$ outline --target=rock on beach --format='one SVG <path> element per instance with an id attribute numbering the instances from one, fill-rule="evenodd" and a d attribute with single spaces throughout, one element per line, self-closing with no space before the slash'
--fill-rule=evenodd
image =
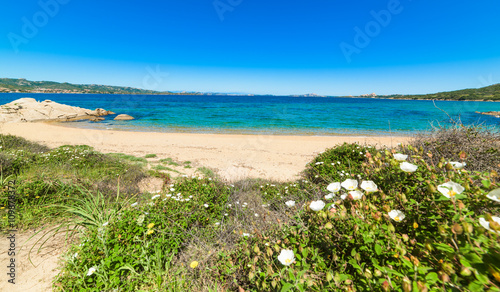
<path id="1" fill-rule="evenodd" d="M 126 114 L 119 114 L 121 115 L 117 115 L 114 119 L 115 120 L 132 120 L 135 118 L 131 116 Z"/>
<path id="2" fill-rule="evenodd" d="M 50 100 L 46 100 L 39 102 L 33 98 L 22 98 L 0 106 L 0 123 L 34 122 L 41 121 L 71 121 L 87 119 L 96 121 L 97 120 L 101 120 L 104 118 L 97 118 L 115 113 L 99 108 L 92 110 L 61 104 Z"/>

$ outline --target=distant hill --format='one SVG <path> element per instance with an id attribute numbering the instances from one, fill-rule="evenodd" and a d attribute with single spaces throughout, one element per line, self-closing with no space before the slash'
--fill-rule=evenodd
<path id="1" fill-rule="evenodd" d="M 500 84 L 493 85 L 476 89 L 467 89 L 445 92 L 441 92 L 432 94 L 418 95 L 397 95 L 383 96 L 383 98 L 408 99 L 422 99 L 445 100 L 460 100 L 483 101 L 500 101 Z"/>
<path id="2" fill-rule="evenodd" d="M 23 79 L 0 78 L 0 92 L 46 93 L 83 93 L 106 94 L 150 94 L 173 95 L 233 95 L 235 94 L 221 93 L 178 92 L 146 90 L 136 88 L 104 85 L 90 84 L 75 84 L 46 81 L 31 81 Z M 378 96 L 375 94 L 364 95 L 363 97 L 369 96 L 381 98 L 402 99 L 424 99 L 447 100 L 463 100 L 486 101 L 500 101 L 500 84 L 497 84 L 476 89 L 467 89 L 423 95 L 392 95 Z M 312 94 L 300 95 L 313 97 L 320 95 Z M 243 94 L 241 95 L 252 96 L 252 94 Z"/>
<path id="3" fill-rule="evenodd" d="M 24 79 L 0 78 L 0 92 L 12 92 L 35 93 L 84 93 L 107 94 L 174 94 L 178 95 L 183 94 L 188 94 L 192 95 L 197 93 L 184 93 L 162 92 L 157 91 L 140 89 L 136 88 L 104 85 L 90 84 L 75 84 L 46 81 L 31 81 Z"/>

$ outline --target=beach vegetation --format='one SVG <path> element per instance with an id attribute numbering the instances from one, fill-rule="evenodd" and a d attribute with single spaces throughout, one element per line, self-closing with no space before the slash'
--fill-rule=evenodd
<path id="1" fill-rule="evenodd" d="M 179 166 L 179 163 L 175 162 L 172 158 L 166 158 L 164 159 L 160 159 L 159 162 L 162 163 L 174 166 Z"/>
<path id="2" fill-rule="evenodd" d="M 169 171 L 177 173 L 181 173 L 180 172 L 176 170 L 166 166 L 160 165 L 155 165 L 151 167 L 153 168 L 152 169 L 160 171 Z"/>
<path id="3" fill-rule="evenodd" d="M 201 168 L 197 168 L 197 171 L 205 177 L 215 178 L 216 176 L 215 172 L 211 169 L 206 167 L 199 167 Z"/>
<path id="4" fill-rule="evenodd" d="M 146 154 L 145 156 L 146 160 L 148 158 L 155 158 L 158 156 L 155 154 Z"/>
<path id="5" fill-rule="evenodd" d="M 16 164 L 16 171 L 5 170 L 17 176 L 16 184 L 19 212 L 19 226 L 36 226 L 36 218 L 76 234 L 65 256 L 61 271 L 54 281 L 55 291 L 321 291 L 500 291 L 500 190 L 498 173 L 494 168 L 499 161 L 481 164 L 482 158 L 474 158 L 474 138 L 445 149 L 429 145 L 441 145 L 451 136 L 462 135 L 459 131 L 442 135 L 434 134 L 391 149 L 344 143 L 318 154 L 306 167 L 300 180 L 283 182 L 249 179 L 230 184 L 221 182 L 216 176 L 172 178 L 155 170 L 145 171 L 128 159 L 115 155 L 101 154 L 86 146 L 65 146 L 38 153 L 12 149 L 0 152 L 10 159 L 23 159 L 30 162 Z M 134 189 L 136 179 L 148 175 L 162 176 L 166 182 L 160 192 L 149 193 Z M 496 140 L 482 140 L 481 149 L 499 150 Z M 6 193 L 2 190 L 0 216 L 6 225 Z M 101 189 L 96 182 L 107 177 L 115 189 Z"/>

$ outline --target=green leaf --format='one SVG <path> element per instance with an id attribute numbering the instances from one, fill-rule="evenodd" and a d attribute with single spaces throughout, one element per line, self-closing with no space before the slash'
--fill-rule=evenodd
<path id="1" fill-rule="evenodd" d="M 473 281 L 475 282 L 471 282 L 468 286 L 468 290 L 471 291 L 482 291 L 484 287 L 484 285 L 477 281 Z"/>
<path id="2" fill-rule="evenodd" d="M 433 284 L 437 282 L 438 281 L 438 277 L 437 273 L 433 272 L 432 272 L 428 274 L 427 274 L 425 278 L 427 279 L 425 280 L 431 284 Z"/>
<path id="3" fill-rule="evenodd" d="M 454 252 L 453 248 L 446 244 L 442 243 L 436 243 L 435 246 L 437 249 L 445 252 L 452 253 Z"/>
<path id="4" fill-rule="evenodd" d="M 294 285 L 290 283 L 284 283 L 282 287 L 281 292 L 284 292 L 289 291 L 294 288 Z"/>
<path id="5" fill-rule="evenodd" d="M 474 273 L 478 281 L 483 284 L 488 284 L 489 282 L 488 276 L 475 270 Z"/>
<path id="6" fill-rule="evenodd" d="M 481 259 L 477 254 L 470 252 L 472 253 L 464 253 L 464 257 L 468 260 L 469 263 L 474 264 L 479 264 L 483 263 L 482 257 Z"/>
<path id="7" fill-rule="evenodd" d="M 482 183 L 484 187 L 489 188 L 491 185 L 491 181 L 489 180 L 484 179 L 486 180 L 482 180 Z"/>
<path id="8" fill-rule="evenodd" d="M 379 244 L 375 244 L 375 251 L 377 255 L 380 255 L 382 252 L 382 248 Z"/>

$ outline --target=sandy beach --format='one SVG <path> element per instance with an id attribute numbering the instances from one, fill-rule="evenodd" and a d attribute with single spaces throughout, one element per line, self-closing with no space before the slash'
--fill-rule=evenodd
<path id="1" fill-rule="evenodd" d="M 262 178 L 280 181 L 288 181 L 298 178 L 300 173 L 311 159 L 320 152 L 344 142 L 354 142 L 376 146 L 386 145 L 395 146 L 408 140 L 408 137 L 368 136 L 296 136 L 262 135 L 204 134 L 176 133 L 138 132 L 108 130 L 94 130 L 68 127 L 52 123 L 5 123 L 0 126 L 1 133 L 16 135 L 52 147 L 57 147 L 63 145 L 88 145 L 104 153 L 123 153 L 142 157 L 147 154 L 155 154 L 160 158 L 171 158 L 178 161 L 191 161 L 193 168 L 206 167 L 213 169 L 224 181 L 235 181 L 246 178 Z"/>

